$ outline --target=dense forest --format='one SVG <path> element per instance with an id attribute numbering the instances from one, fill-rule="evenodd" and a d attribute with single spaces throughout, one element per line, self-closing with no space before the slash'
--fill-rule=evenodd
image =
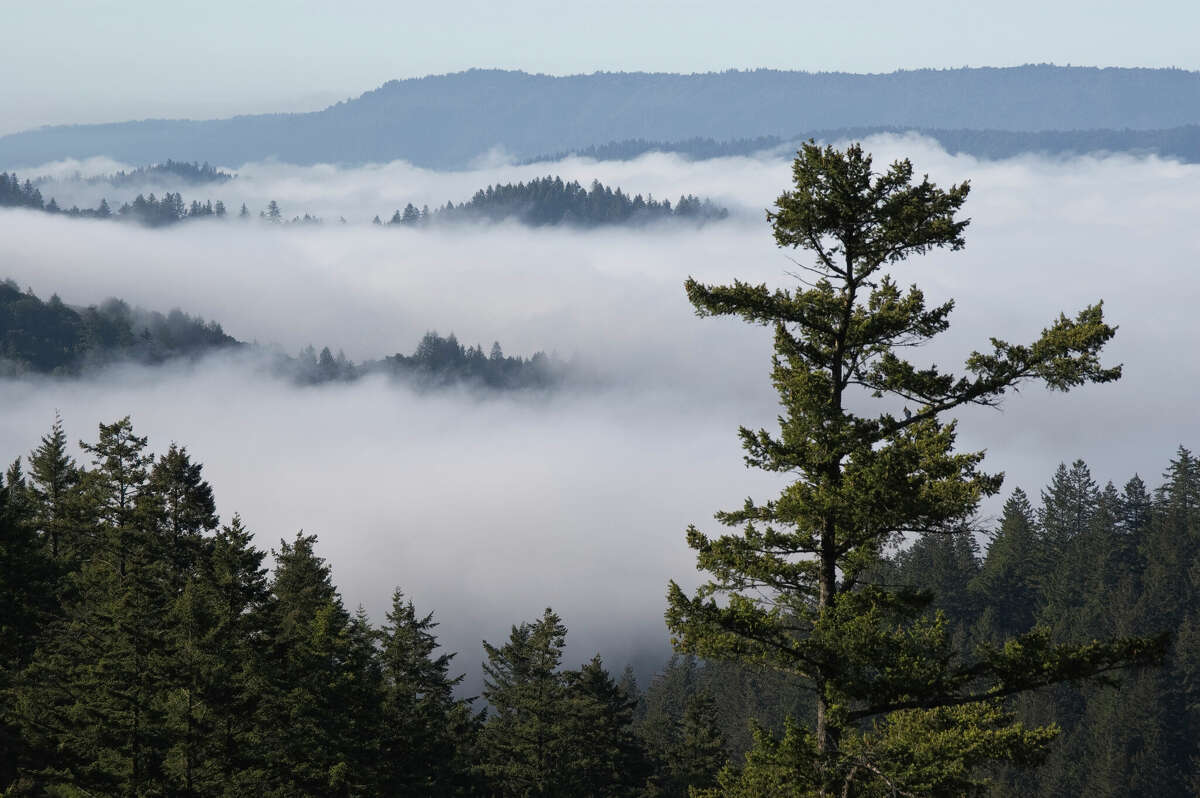
<path id="1" fill-rule="evenodd" d="M 456 207 L 452 201 L 431 212 L 427 206 L 419 210 L 410 202 L 403 211 L 396 210 L 388 224 L 409 226 L 483 221 L 494 222 L 511 220 L 532 226 L 559 225 L 590 227 L 609 225 L 638 225 L 670 219 L 683 220 L 696 224 L 725 219 L 729 211 L 695 195 L 682 195 L 673 207 L 670 201 L 626 194 L 620 187 L 614 189 L 594 180 L 589 191 L 576 181 L 565 182 L 559 177 L 550 176 L 516 184 L 490 185 Z M 15 173 L 0 173 L 0 207 L 20 207 L 78 217 L 134 221 L 155 228 L 203 218 L 225 219 L 227 212 L 222 200 L 185 203 L 180 193 L 166 192 L 162 198 L 140 194 L 114 211 L 104 198 L 95 209 L 61 209 L 53 198 L 46 202 L 39 187 L 27 179 L 23 182 Z M 273 200 L 259 213 L 259 219 L 272 224 L 318 225 L 323 220 L 307 213 L 287 220 L 279 204 Z M 243 204 L 237 216 L 243 220 L 251 218 L 250 210 Z M 382 223 L 377 215 L 373 222 Z"/>
<path id="2" fill-rule="evenodd" d="M 80 444 L 88 463 L 76 463 L 59 421 L 24 460 L 13 462 L 0 486 L 0 788 L 7 795 L 238 795 L 387 796 L 420 795 L 687 796 L 687 787 L 710 787 L 721 767 L 739 768 L 752 741 L 752 723 L 775 730 L 810 706 L 812 695 L 784 676 L 747 665 L 676 657 L 642 690 L 631 672 L 612 673 L 598 656 L 571 669 L 562 659 L 567 628 L 551 609 L 484 644 L 485 686 L 479 699 L 458 695 L 454 654 L 438 650 L 434 617 L 397 589 L 387 618 L 373 620 L 344 606 L 314 535 L 280 541 L 269 558 L 236 516 L 221 526 L 201 465 L 175 444 L 158 456 L 126 419 L 100 426 L 96 440 Z M 885 559 L 881 579 L 931 588 L 961 647 L 1047 624 L 1063 639 L 1084 640 L 1128 630 L 1175 629 L 1176 643 L 1164 667 L 1128 675 L 1119 685 L 1062 686 L 1021 698 L 1018 713 L 1034 723 L 1057 722 L 1064 730 L 1041 769 L 1001 772 L 992 795 L 1193 796 L 1200 694 L 1200 461 L 1181 447 L 1153 489 L 1135 475 L 1121 488 L 1097 485 L 1084 462 L 1060 467 L 1035 504 L 1020 490 L 1013 491 L 981 554 L 972 535 L 926 536 Z"/>
<path id="3" fill-rule="evenodd" d="M 154 366 L 173 359 L 195 358 L 219 352 L 256 350 L 253 346 L 226 335 L 221 326 L 175 309 L 166 314 L 135 308 L 116 298 L 97 305 L 79 308 L 68 306 L 55 294 L 46 302 L 8 280 L 0 282 L 0 376 L 31 374 L 75 376 L 97 367 L 125 361 Z M 452 333 L 447 338 L 430 331 L 421 339 L 412 355 L 397 354 L 357 364 L 325 347 L 318 352 L 310 345 L 294 357 L 266 348 L 257 349 L 274 372 L 304 385 L 351 381 L 374 374 L 384 374 L 421 387 L 443 387 L 454 384 L 473 385 L 488 389 L 548 388 L 562 380 L 566 365 L 541 351 L 530 357 L 506 356 L 496 341 L 486 355 L 481 345 L 463 346 Z"/>

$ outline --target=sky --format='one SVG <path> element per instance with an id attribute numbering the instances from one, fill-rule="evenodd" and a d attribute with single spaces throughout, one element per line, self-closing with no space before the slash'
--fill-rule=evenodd
<path id="1" fill-rule="evenodd" d="M 301 389 L 268 376 L 252 362 L 219 359 L 167 371 L 123 369 L 79 381 L 0 380 L 0 461 L 30 450 L 60 411 L 72 439 L 94 439 L 96 425 L 128 414 L 158 453 L 176 440 L 203 463 L 224 522 L 238 511 L 264 549 L 302 529 L 317 536 L 346 600 L 380 618 L 397 584 L 441 622 L 441 638 L 475 677 L 483 638 L 494 642 L 551 604 L 567 622 L 570 667 L 600 651 L 615 669 L 642 655 L 642 668 L 658 668 L 668 653 L 662 614 L 668 579 L 694 586 L 698 577 L 682 532 L 689 522 L 713 532 L 712 512 L 774 495 L 779 481 L 742 465 L 737 425 L 772 427 L 777 408 L 769 381 L 770 332 L 732 319 L 697 319 L 681 288 L 688 274 L 713 283 L 739 278 L 787 288 L 794 265 L 773 243 L 761 212 L 789 181 L 789 163 L 777 157 L 686 161 L 658 153 L 623 163 L 568 161 L 441 174 L 398 163 L 351 169 L 237 164 L 238 180 L 209 190 L 212 197 L 258 209 L 273 197 L 291 214 L 346 215 L 349 223 L 297 228 L 213 221 L 156 230 L 14 210 L 0 211 L 0 275 L 82 306 L 115 295 L 149 309 L 180 308 L 221 322 L 228 334 L 297 351 L 308 343 L 344 349 L 354 360 L 412 350 L 425 331 L 453 332 L 466 344 L 500 341 L 508 355 L 550 350 L 573 362 L 581 377 L 559 392 L 484 397 L 466 392 L 415 392 L 383 380 Z M 894 268 L 899 283 L 918 282 L 930 303 L 956 298 L 951 331 L 915 355 L 951 367 L 995 335 L 1017 343 L 1031 340 L 1058 315 L 1104 299 L 1106 318 L 1120 327 L 1106 360 L 1125 364 L 1123 380 L 1062 395 L 1029 386 L 995 409 L 961 412 L 960 448 L 988 450 L 985 466 L 1036 497 L 1060 462 L 1084 458 L 1098 482 L 1122 484 L 1136 472 L 1153 488 L 1177 445 L 1200 447 L 1200 364 L 1184 348 L 1199 337 L 1196 219 L 1200 212 L 1200 166 L 1127 156 L 987 161 L 946 154 L 928 139 L 882 136 L 864 142 L 880 164 L 905 155 L 940 185 L 971 179 L 966 249 L 916 258 Z M 497 227 L 415 230 L 374 227 L 369 217 L 412 202 L 456 200 L 485 183 L 548 173 L 591 179 L 662 197 L 685 191 L 712 196 L 735 211 L 728 221 L 704 227 L 585 231 Z M 32 175 L 103 171 L 120 164 L 67 162 L 30 171 Z M 44 190 L 85 200 L 97 188 L 60 180 Z M 996 502 L 984 507 L 983 530 L 995 521 Z"/>
<path id="2" fill-rule="evenodd" d="M 1200 67 L 1194 32 L 1200 29 L 1200 4 L 1179 0 L 1019 0 L 968 2 L 949 0 L 865 0 L 857 3 L 805 0 L 697 0 L 665 2 L 620 0 L 598 3 L 462 0 L 431 3 L 399 3 L 392 0 L 261 0 L 249 4 L 240 0 L 42 0 L 36 3 L 0 0 L 5 44 L 0 50 L 0 134 L 51 124 L 102 122 L 158 117 L 212 118 L 247 113 L 314 110 L 370 90 L 390 79 L 492 67 L 556 74 L 590 73 L 598 70 L 688 72 L 761 67 L 815 71 L 885 72 L 904 68 L 1019 65 L 1044 62 L 1095 66 Z"/>

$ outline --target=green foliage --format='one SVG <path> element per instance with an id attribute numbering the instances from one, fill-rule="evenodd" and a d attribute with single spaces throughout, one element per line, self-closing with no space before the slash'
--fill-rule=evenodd
<path id="1" fill-rule="evenodd" d="M 1053 643 L 1041 628 L 997 646 L 982 644 L 968 657 L 957 650 L 945 613 L 928 614 L 929 594 L 872 580 L 885 569 L 885 552 L 908 535 L 962 535 L 982 498 L 998 491 L 1002 477 L 979 471 L 983 452 L 955 453 L 955 424 L 943 415 L 966 404 L 996 406 L 1009 391 L 1030 380 L 1057 390 L 1119 378 L 1121 368 L 1102 365 L 1099 352 L 1114 334 L 1097 303 L 1071 318 L 1062 315 L 1029 346 L 992 339 L 990 352 L 971 354 L 961 376 L 905 360 L 901 353 L 948 330 L 953 301 L 929 308 L 919 287 L 902 290 L 883 269 L 936 248 L 961 249 L 967 221 L 956 218 L 970 188 L 964 183 L 942 191 L 926 178 L 917 182 L 909 161 L 898 161 L 880 174 L 857 144 L 843 151 L 808 143 L 798 152 L 793 168 L 794 189 L 781 194 L 769 216 L 778 245 L 807 252 L 801 289 L 770 289 L 765 285 L 706 286 L 689 279 L 686 290 L 699 315 L 732 315 L 775 329 L 772 380 L 783 408 L 779 433 L 740 429 L 747 465 L 795 476 L 775 500 L 716 514 L 718 522 L 741 530 L 712 539 L 692 526 L 686 536 L 709 580 L 690 596 L 672 582 L 666 618 L 679 650 L 701 656 L 761 663 L 804 679 L 816 693 L 815 733 L 810 745 L 784 733 L 791 754 L 810 751 L 792 765 L 807 771 L 808 786 L 778 784 L 780 789 L 859 795 L 857 751 L 867 751 L 873 738 L 861 725 L 872 720 L 898 730 L 902 712 L 920 711 L 970 740 L 982 733 L 998 759 L 1019 759 L 1016 748 L 997 747 L 992 719 L 978 708 L 984 702 L 1064 681 L 1074 681 L 1161 657 L 1165 640 L 1132 638 L 1074 646 Z M 949 772 L 967 773 L 979 762 L 972 749 L 949 746 L 897 771 L 888 763 L 873 763 L 898 792 L 940 790 Z M 850 410 L 871 397 L 893 401 L 872 415 Z M 964 622 L 970 607 L 954 608 Z"/>
<path id="2" fill-rule="evenodd" d="M 513 627 L 508 642 L 499 647 L 483 642 L 486 654 L 484 696 L 490 706 L 480 738 L 482 769 L 495 796 L 552 796 L 556 798 L 581 795 L 621 797 L 638 795 L 650 773 L 650 765 L 633 728 L 633 710 L 636 703 L 608 674 L 598 656 L 576 671 L 561 671 L 560 666 L 567 628 L 549 607 L 538 621 Z"/>
<path id="3" fill-rule="evenodd" d="M 469 793 L 474 782 L 472 742 L 477 732 L 477 720 L 471 713 L 469 700 L 457 700 L 452 692 L 462 678 L 448 675 L 454 654 L 438 653 L 432 614 L 418 615 L 411 601 L 405 601 L 401 591 L 396 589 L 386 624 L 379 631 L 383 689 L 379 789 L 383 794 L 396 796 L 453 795 Z"/>
<path id="4" fill-rule="evenodd" d="M 173 310 L 166 315 L 133 309 L 120 300 L 110 299 L 100 305 L 81 309 L 66 306 L 56 295 L 44 302 L 30 292 L 21 292 L 12 282 L 0 282 L 0 374 L 42 373 L 77 374 L 85 367 L 126 359 L 147 363 L 159 363 L 174 357 L 193 356 L 236 346 L 240 343 L 224 333 L 220 325 Z"/>
<path id="5" fill-rule="evenodd" d="M 495 221 L 514 220 L 531 226 L 560 225 L 591 227 L 619 224 L 644 224 L 667 219 L 686 220 L 698 223 L 723 219 L 728 216 L 728 210 L 693 195 L 681 196 L 676 204 L 640 195 L 628 195 L 619 188 L 608 187 L 594 180 L 589 190 L 576 181 L 565 182 L 559 177 L 548 176 L 516 184 L 490 185 L 480 190 L 468 201 L 457 206 L 450 204 L 432 213 L 419 214 L 411 203 L 402 215 L 398 210 L 391 220 L 393 224 L 479 220 Z"/>

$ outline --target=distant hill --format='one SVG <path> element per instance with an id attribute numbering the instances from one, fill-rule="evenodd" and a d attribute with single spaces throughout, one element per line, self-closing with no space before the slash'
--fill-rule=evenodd
<path id="1" fill-rule="evenodd" d="M 609 73 L 556 77 L 511 71 L 483 70 L 390 82 L 357 98 L 314 113 L 241 116 L 218 121 L 150 120 L 110 124 L 48 127 L 0 137 L 0 168 L 20 168 L 67 157 L 105 155 L 131 163 L 159 162 L 175 156 L 227 166 L 272 157 L 299 165 L 320 162 L 353 163 L 405 159 L 426 167 L 457 168 L 495 147 L 521 158 L 631 139 L 672 142 L 701 136 L 719 141 L 769 136 L 792 137 L 802 131 L 876 127 L 1006 131 L 1153 130 L 1200 124 L 1200 73 L 1175 69 L 1088 68 L 1030 65 L 1021 67 L 902 71 L 886 74 L 811 73 L 763 70 L 697 74 Z"/>
<path id="2" fill-rule="evenodd" d="M 650 152 L 674 153 L 693 160 L 740 156 L 776 151 L 781 157 L 791 158 L 801 142 L 811 138 L 820 141 L 858 139 L 881 133 L 916 133 L 936 141 L 950 154 L 961 153 L 987 159 L 1001 159 L 1031 153 L 1055 156 L 1107 153 L 1153 154 L 1189 163 L 1200 163 L 1200 124 L 1157 130 L 1118 130 L 1026 131 L 914 128 L 883 126 L 808 131 L 789 137 L 772 136 L 722 141 L 700 137 L 677 141 L 623 140 L 524 159 L 525 164 L 560 160 L 571 155 L 601 160 L 628 160 Z"/>

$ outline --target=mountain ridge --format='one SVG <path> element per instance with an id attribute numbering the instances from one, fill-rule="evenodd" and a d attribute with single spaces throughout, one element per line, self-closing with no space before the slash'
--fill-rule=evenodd
<path id="1" fill-rule="evenodd" d="M 668 141 L 699 137 L 723 139 L 794 135 L 803 130 L 878 127 L 1052 131 L 1111 129 L 1152 130 L 1200 124 L 1200 73 L 1176 68 L 1041 66 L 903 70 L 887 73 L 806 72 L 765 69 L 699 73 L 611 72 L 558 76 L 510 70 L 480 69 L 388 81 L 378 87 L 318 111 L 233 116 L 219 120 L 153 119 L 91 125 L 49 126 L 0 137 L 0 167 L 26 167 L 64 158 L 104 155 L 133 163 L 182 157 L 230 166 L 271 158 L 298 164 L 379 162 L 400 159 L 431 168 L 462 168 L 490 150 L 523 157 L 637 138 Z"/>

